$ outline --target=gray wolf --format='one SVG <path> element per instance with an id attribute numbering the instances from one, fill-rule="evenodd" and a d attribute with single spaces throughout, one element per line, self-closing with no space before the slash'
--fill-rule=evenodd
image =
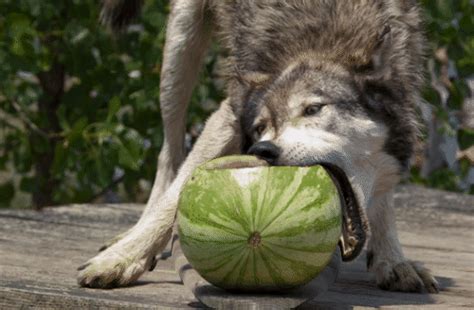
<path id="1" fill-rule="evenodd" d="M 135 226 L 105 246 L 103 251 L 79 268 L 78 282 L 83 286 L 104 288 L 129 284 L 155 265 L 155 256 L 161 252 L 170 239 L 180 189 L 194 168 L 205 161 L 221 156 L 240 153 L 254 154 L 274 165 L 325 165 L 337 181 L 344 199 L 344 223 L 341 247 L 344 260 L 350 260 L 358 256 L 367 238 L 367 265 L 379 287 L 390 290 L 438 292 L 438 284 L 428 270 L 404 257 L 396 232 L 392 195 L 393 189 L 408 168 L 417 134 L 415 106 L 420 99 L 419 90 L 422 84 L 424 38 L 422 34 L 419 7 L 414 0 L 257 0 L 174 0 L 171 4 L 160 86 L 160 102 L 164 125 L 165 141 L 159 157 L 155 183 L 145 211 Z M 226 77 L 227 98 L 207 121 L 203 132 L 189 155 L 185 159 L 184 142 L 186 112 L 193 87 L 196 83 L 200 65 L 213 36 L 219 41 L 227 57 L 222 74 Z M 142 0 L 104 0 L 103 19 L 117 28 L 139 11 Z"/>

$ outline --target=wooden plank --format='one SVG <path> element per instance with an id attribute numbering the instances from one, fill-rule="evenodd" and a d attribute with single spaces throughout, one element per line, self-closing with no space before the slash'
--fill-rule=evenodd
<path id="1" fill-rule="evenodd" d="M 76 269 L 79 264 L 96 253 L 101 243 L 126 229 L 138 219 L 142 206 L 120 208 L 107 206 L 73 206 L 48 209 L 43 212 L 2 210 L 0 214 L 0 298 L 11 302 L 18 293 L 18 303 L 30 305 L 40 301 L 48 307 L 65 306 L 78 307 L 83 301 L 85 306 L 91 305 L 134 308 L 160 305 L 160 307 L 187 307 L 189 303 L 196 302 L 192 294 L 183 288 L 178 277 L 174 272 L 170 263 L 160 264 L 155 272 L 147 274 L 133 287 L 122 289 L 97 291 L 79 288 L 76 282 Z"/>
<path id="2" fill-rule="evenodd" d="M 172 260 L 160 261 L 154 271 L 143 276 L 136 284 L 129 287 L 110 290 L 96 290 L 81 288 L 76 284 L 76 267 L 95 254 L 99 246 L 106 240 L 131 227 L 138 218 L 143 206 L 130 204 L 116 205 L 76 205 L 45 209 L 41 212 L 26 210 L 0 210 L 0 309 L 27 307 L 43 309 L 50 308 L 131 308 L 135 309 L 158 308 L 162 309 L 203 307 L 183 285 L 175 272 Z M 474 197 L 404 185 L 396 192 L 397 220 L 400 237 L 407 257 L 424 262 L 432 270 L 443 287 L 439 295 L 397 293 L 382 291 L 376 287 L 365 269 L 365 259 L 363 255 L 353 263 L 343 264 L 339 278 L 326 294 L 306 304 L 302 309 L 403 308 L 441 309 L 474 307 L 474 246 L 472 242 L 474 235 Z"/>

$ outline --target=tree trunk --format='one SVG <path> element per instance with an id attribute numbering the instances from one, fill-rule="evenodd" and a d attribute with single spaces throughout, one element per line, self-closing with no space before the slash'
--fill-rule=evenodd
<path id="1" fill-rule="evenodd" d="M 39 126 L 41 130 L 47 134 L 47 137 L 43 147 L 32 150 L 36 153 L 37 160 L 34 167 L 37 186 L 33 192 L 33 203 L 35 208 L 39 209 L 46 206 L 53 205 L 53 191 L 58 182 L 52 174 L 52 167 L 54 160 L 55 147 L 59 140 L 59 134 L 61 131 L 57 114 L 64 91 L 65 70 L 63 65 L 56 60 L 50 69 L 44 72 L 40 72 L 38 76 L 43 93 L 38 102 L 38 113 L 42 122 Z M 30 135 L 30 139 L 34 140 L 39 139 L 46 139 L 33 132 Z M 31 143 L 32 146 L 38 143 Z"/>

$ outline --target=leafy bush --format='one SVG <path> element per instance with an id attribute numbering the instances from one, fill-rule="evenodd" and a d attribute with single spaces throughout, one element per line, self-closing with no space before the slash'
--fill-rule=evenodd
<path id="1" fill-rule="evenodd" d="M 0 111 L 0 125 L 2 129 L 0 169 L 10 169 L 21 176 L 16 185 L 12 177 L 0 187 L 6 193 L 0 197 L 4 205 L 13 198 L 13 189 L 31 193 L 36 206 L 63 203 L 89 201 L 122 183 L 128 199 L 134 199 L 139 190 L 140 179 L 153 179 L 157 152 L 160 148 L 162 137 L 158 99 L 159 76 L 168 1 L 150 1 L 139 25 L 120 36 L 114 37 L 98 26 L 98 3 L 92 0 L 62 1 L 7 0 L 0 3 L 0 11 L 4 13 L 0 20 Z"/>
<path id="2" fill-rule="evenodd" d="M 159 105 L 159 88 L 160 68 L 168 1 L 164 0 L 147 1 L 141 18 L 120 36 L 113 36 L 97 24 L 99 10 L 97 1 L 88 0 L 55 1 L 49 0 L 1 0 L 0 5 L 0 155 L 0 206 L 29 205 L 30 196 L 34 207 L 75 202 L 88 202 L 107 195 L 107 200 L 144 200 L 154 177 L 157 156 L 163 141 Z M 427 147 L 419 146 L 429 153 L 418 155 L 411 181 L 451 190 L 472 191 L 473 168 L 467 156 L 460 158 L 458 152 L 472 146 L 474 134 L 471 117 L 467 122 L 459 117 L 466 107 L 469 94 L 468 81 L 473 84 L 472 76 L 474 63 L 473 9 L 470 1 L 423 0 L 427 15 L 427 27 L 431 42 L 430 46 L 432 79 L 425 96 L 434 106 L 420 106 L 428 123 L 426 134 Z M 204 120 L 222 96 L 212 81 L 212 73 L 216 59 L 214 50 L 207 59 L 201 82 L 193 96 L 188 122 L 190 137 L 195 138 Z M 23 195 L 27 200 L 18 200 Z"/>
<path id="3" fill-rule="evenodd" d="M 412 172 L 411 181 L 447 190 L 462 191 L 474 194 L 474 73 L 474 6 L 471 0 L 450 1 L 446 0 L 422 0 L 426 15 L 426 30 L 430 41 L 428 67 L 428 84 L 424 92 L 427 103 L 421 104 L 421 110 L 426 126 L 424 144 L 420 146 L 421 153 L 417 158 L 416 164 Z"/>

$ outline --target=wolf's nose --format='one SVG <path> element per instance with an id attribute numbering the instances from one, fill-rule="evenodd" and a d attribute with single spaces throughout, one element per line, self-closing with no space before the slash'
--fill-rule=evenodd
<path id="1" fill-rule="evenodd" d="M 253 144 L 250 148 L 246 154 L 255 155 L 260 158 L 265 160 L 269 163 L 274 165 L 279 156 L 281 152 L 280 148 L 276 146 L 276 145 L 269 141 L 264 141 Z"/>

